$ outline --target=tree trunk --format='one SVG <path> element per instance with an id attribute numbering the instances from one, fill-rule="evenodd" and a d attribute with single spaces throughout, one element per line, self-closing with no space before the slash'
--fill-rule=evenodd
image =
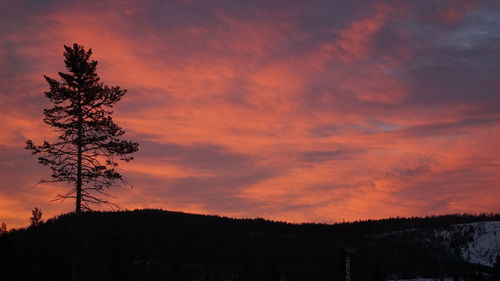
<path id="1" fill-rule="evenodd" d="M 76 196 L 76 200 L 75 221 L 76 219 L 75 226 L 75 252 L 73 268 L 73 272 L 72 281 L 79 281 L 80 269 L 80 256 L 81 234 L 81 187 L 82 183 L 81 168 L 82 154 L 81 149 L 81 145 L 78 145 L 78 160 L 77 171 Z"/>
<path id="2" fill-rule="evenodd" d="M 76 197 L 75 220 L 76 218 L 75 227 L 75 252 L 73 268 L 73 272 L 72 281 L 78 281 L 80 276 L 80 259 L 81 237 L 81 212 L 82 190 L 82 139 L 83 131 L 82 133 L 83 121 L 81 115 L 78 123 L 77 148 L 77 168 L 76 191 Z M 81 108 L 79 113 L 81 114 Z"/>
<path id="3" fill-rule="evenodd" d="M 82 147 L 80 143 L 78 144 L 77 159 L 77 169 L 76 190 L 76 209 L 75 211 L 77 215 L 79 215 L 81 211 L 82 183 Z M 81 129 L 78 130 L 81 131 Z"/>

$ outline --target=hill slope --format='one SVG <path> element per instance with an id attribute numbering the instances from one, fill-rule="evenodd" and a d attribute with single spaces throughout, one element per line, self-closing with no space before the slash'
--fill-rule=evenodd
<path id="1" fill-rule="evenodd" d="M 465 260 L 471 263 L 484 265 L 486 266 L 493 267 L 496 261 L 496 257 L 500 255 L 500 221 L 489 221 L 485 222 L 480 222 L 465 224 L 461 224 L 452 226 L 448 235 L 451 240 L 455 232 L 463 233 L 471 229 L 474 230 L 470 238 L 461 248 L 461 254 L 464 259 Z"/>
<path id="2" fill-rule="evenodd" d="M 460 277 L 465 280 L 478 280 L 491 274 L 492 257 L 499 253 L 495 233 L 500 221 L 500 215 L 455 215 L 421 218 L 400 218 L 329 225 L 323 224 L 294 224 L 256 219 L 236 219 L 153 210 L 137 210 L 121 212 L 101 212 L 85 213 L 83 217 L 82 265 L 84 269 L 83 280 L 286 280 L 345 280 L 345 262 L 348 255 L 351 262 L 351 275 L 354 280 L 382 280 L 399 278 L 430 277 Z M 0 237 L 0 271 L 5 280 L 68 280 L 71 273 L 73 252 L 74 218 L 71 213 L 50 220 L 40 226 L 13 231 Z"/>

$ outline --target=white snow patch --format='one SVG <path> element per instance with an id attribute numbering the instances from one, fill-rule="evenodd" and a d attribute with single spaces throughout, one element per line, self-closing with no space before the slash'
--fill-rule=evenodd
<path id="1" fill-rule="evenodd" d="M 500 254 L 500 221 L 491 221 L 487 222 L 481 222 L 466 224 L 463 226 L 474 225 L 480 231 L 476 231 L 473 236 L 473 241 L 461 248 L 462 256 L 468 262 L 492 267 L 496 261 L 496 257 Z"/>
<path id="2" fill-rule="evenodd" d="M 453 278 L 449 277 L 445 277 L 447 278 L 425 278 L 407 279 L 396 279 L 386 280 L 389 281 L 453 281 Z"/>

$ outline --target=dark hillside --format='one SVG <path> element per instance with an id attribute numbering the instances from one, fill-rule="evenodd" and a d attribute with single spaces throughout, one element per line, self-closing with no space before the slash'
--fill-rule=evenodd
<path id="1" fill-rule="evenodd" d="M 425 240 L 434 229 L 444 229 L 451 224 L 500 219 L 498 215 L 456 215 L 422 218 L 400 218 L 329 225 L 323 224 L 294 224 L 257 219 L 235 219 L 215 216 L 197 215 L 157 210 L 137 210 L 133 211 L 84 213 L 83 219 L 82 264 L 83 280 L 296 280 L 345 280 L 345 254 L 351 256 L 353 280 L 382 280 L 397 272 L 407 276 L 417 275 L 442 276 L 454 273 L 464 276 L 473 271 L 488 269 L 467 264 L 455 254 L 441 244 Z M 0 237 L 0 269 L 4 280 L 70 280 L 73 252 L 73 214 L 67 214 L 47 221 L 39 226 L 12 231 Z M 378 235 L 406 229 L 420 229 L 396 235 Z M 345 249 L 353 252 L 346 253 Z"/>

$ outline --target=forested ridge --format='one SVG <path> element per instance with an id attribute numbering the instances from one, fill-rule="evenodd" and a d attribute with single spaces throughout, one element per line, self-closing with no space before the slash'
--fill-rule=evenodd
<path id="1" fill-rule="evenodd" d="M 329 224 L 294 224 L 260 219 L 240 219 L 147 209 L 143 210 L 108 212 L 86 212 L 82 214 L 82 280 L 325 280 L 345 280 L 345 265 L 346 255 L 351 261 L 351 273 L 353 280 L 385 280 L 392 277 L 411 278 L 417 276 L 441 277 L 458 276 L 467 280 L 483 280 L 492 273 L 492 268 L 466 263 L 456 250 L 468 240 L 469 231 L 457 238 L 453 248 L 432 237 L 435 230 L 446 230 L 450 225 L 482 221 L 500 220 L 499 214 L 433 216 L 429 217 L 397 218 Z M 35 226 L 14 230 L 0 236 L 0 268 L 5 280 L 67 280 L 71 273 L 74 226 L 74 214 L 70 213 L 53 218 Z"/>

